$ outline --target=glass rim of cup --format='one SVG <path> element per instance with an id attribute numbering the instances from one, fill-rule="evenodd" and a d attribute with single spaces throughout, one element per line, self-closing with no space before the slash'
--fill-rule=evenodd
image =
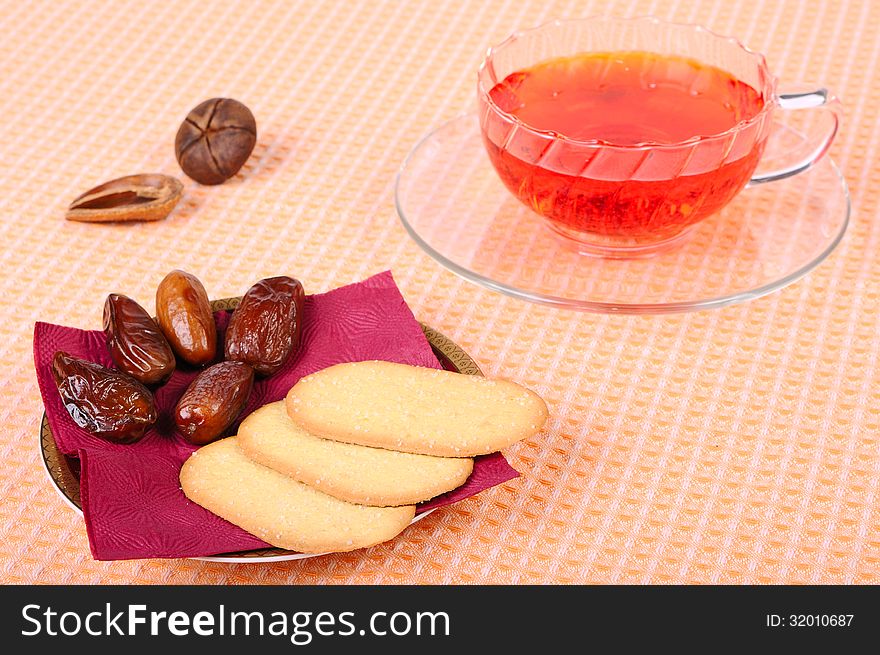
<path id="1" fill-rule="evenodd" d="M 529 28 L 515 31 L 496 45 L 489 47 L 477 71 L 478 89 L 480 95 L 490 109 L 521 128 L 539 136 L 578 145 L 627 150 L 676 149 L 718 139 L 724 139 L 749 127 L 764 119 L 776 106 L 778 78 L 770 71 L 766 58 L 763 54 L 748 47 L 736 37 L 723 35 L 701 24 L 669 21 L 648 15 L 629 18 L 609 16 L 595 16 L 582 18 L 554 19 Z M 680 141 L 665 143 L 648 140 L 632 144 L 622 144 L 597 138 L 577 139 L 555 131 L 535 127 L 499 107 L 492 98 L 490 92 L 499 81 L 491 64 L 495 54 L 528 35 L 565 24 L 595 22 L 628 23 L 648 22 L 657 25 L 680 28 L 689 28 L 727 42 L 739 48 L 754 59 L 759 69 L 764 73 L 766 80 L 761 91 L 764 103 L 760 111 L 721 132 L 704 135 L 696 135 Z M 487 75 L 494 81 L 488 89 L 483 81 Z"/>

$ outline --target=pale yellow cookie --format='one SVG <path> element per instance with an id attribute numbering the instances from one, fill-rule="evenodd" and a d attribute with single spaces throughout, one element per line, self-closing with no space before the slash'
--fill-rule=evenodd
<path id="1" fill-rule="evenodd" d="M 389 507 L 373 507 L 349 503 L 328 495 L 250 460 L 239 447 L 234 436 L 205 446 L 192 454 L 181 469 L 180 482 L 185 495 L 194 502 L 274 546 L 305 553 L 344 552 L 366 547 L 389 540 L 410 524 L 415 512 L 415 506 Z"/>
<path id="2" fill-rule="evenodd" d="M 345 442 L 408 452 L 454 457 L 468 457 L 494 452 L 537 433 L 548 417 L 547 405 L 537 394 L 513 382 L 459 374 L 447 371 L 379 361 L 336 364 L 303 378 L 291 389 L 286 398 L 287 411 L 295 423 L 314 435 Z"/>
<path id="3" fill-rule="evenodd" d="M 239 446 L 249 458 L 326 493 L 346 501 L 365 505 L 392 506 L 412 504 L 427 500 L 462 485 L 473 470 L 473 459 L 455 458 L 413 454 L 340 442 L 316 437 L 294 424 L 286 412 L 284 400 L 265 405 L 248 416 L 240 425 L 237 438 Z"/>

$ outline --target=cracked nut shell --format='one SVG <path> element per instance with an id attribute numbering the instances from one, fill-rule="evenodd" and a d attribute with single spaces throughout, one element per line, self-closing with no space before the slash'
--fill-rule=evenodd
<path id="1" fill-rule="evenodd" d="M 183 184 L 174 177 L 160 174 L 136 174 L 115 179 L 93 188 L 76 198 L 70 205 L 66 214 L 66 220 L 82 222 L 110 222 L 155 221 L 164 219 L 173 209 L 182 196 Z"/>

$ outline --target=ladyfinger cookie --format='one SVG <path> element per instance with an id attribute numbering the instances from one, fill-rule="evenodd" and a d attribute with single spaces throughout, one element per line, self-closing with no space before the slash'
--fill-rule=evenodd
<path id="1" fill-rule="evenodd" d="M 410 524 L 416 511 L 413 505 L 397 507 L 373 507 L 344 502 L 249 459 L 239 447 L 234 436 L 201 447 L 191 455 L 181 468 L 180 479 L 182 490 L 190 500 L 276 547 L 306 553 L 344 552 L 377 544 L 392 538 Z"/>
<path id="2" fill-rule="evenodd" d="M 513 382 L 459 374 L 448 371 L 381 361 L 367 361 L 334 365 L 303 378 L 292 387 L 285 400 L 288 413 L 293 422 L 314 435 L 343 442 L 413 453 L 453 457 L 468 457 L 495 452 L 539 432 L 548 416 L 547 405 L 537 394 Z"/>
<path id="3" fill-rule="evenodd" d="M 454 489 L 464 483 L 473 469 L 473 460 L 468 458 L 453 458 L 414 454 L 339 442 L 314 436 L 296 425 L 287 414 L 284 401 L 266 404 L 252 413 L 239 426 L 237 439 L 240 447 L 250 459 L 328 494 L 349 502 L 377 506 L 397 506 L 417 503 Z"/>

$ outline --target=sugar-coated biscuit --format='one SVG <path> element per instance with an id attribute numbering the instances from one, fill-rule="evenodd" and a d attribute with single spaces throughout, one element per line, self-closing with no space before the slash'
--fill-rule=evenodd
<path id="1" fill-rule="evenodd" d="M 328 495 L 250 460 L 239 447 L 234 436 L 204 446 L 192 454 L 181 469 L 180 482 L 185 495 L 194 502 L 274 546 L 305 553 L 345 552 L 377 544 L 392 538 L 410 524 L 415 512 L 415 506 L 387 507 L 373 507 L 349 503 Z"/>
<path id="2" fill-rule="evenodd" d="M 295 424 L 288 415 L 283 400 L 265 405 L 252 413 L 238 426 L 238 445 L 250 459 L 328 494 L 352 503 L 381 506 L 395 506 L 412 504 L 427 500 L 462 485 L 473 470 L 473 459 L 441 457 L 400 452 L 324 439 L 310 434 Z"/>
<path id="3" fill-rule="evenodd" d="M 454 457 L 468 457 L 494 452 L 537 433 L 548 417 L 547 405 L 537 394 L 513 382 L 459 374 L 447 371 L 380 361 L 367 361 L 334 365 L 303 378 L 291 389 L 286 398 L 287 412 L 295 423 L 314 435 L 350 443 L 415 453 Z"/>

